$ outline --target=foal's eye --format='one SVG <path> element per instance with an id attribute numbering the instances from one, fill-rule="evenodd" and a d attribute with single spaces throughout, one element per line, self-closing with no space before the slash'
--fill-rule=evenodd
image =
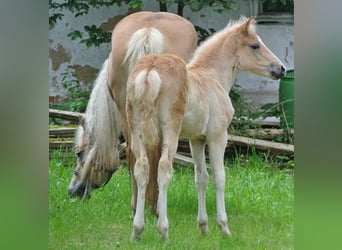
<path id="1" fill-rule="evenodd" d="M 251 48 L 254 50 L 255 50 L 260 48 L 259 44 L 255 43 L 256 44 L 251 44 L 250 47 Z"/>

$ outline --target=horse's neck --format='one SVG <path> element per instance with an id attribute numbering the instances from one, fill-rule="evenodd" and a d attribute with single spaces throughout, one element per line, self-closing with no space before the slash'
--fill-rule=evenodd
<path id="1" fill-rule="evenodd" d="M 219 81 L 221 85 L 226 91 L 228 94 L 237 76 L 238 72 L 238 71 L 234 69 L 234 63 L 233 65 L 229 65 L 226 63 L 222 63 L 222 65 L 218 65 L 216 66 L 207 68 L 207 69 L 213 77 Z"/>
<path id="2" fill-rule="evenodd" d="M 196 51 L 194 56 L 187 66 L 189 68 L 196 67 L 203 68 L 209 72 L 214 78 L 218 80 L 224 89 L 229 93 L 230 90 L 239 72 L 239 68 L 237 64 L 237 58 L 234 54 L 234 46 L 230 47 L 229 51 L 226 50 L 227 46 L 218 39 L 212 39 L 202 46 Z"/>

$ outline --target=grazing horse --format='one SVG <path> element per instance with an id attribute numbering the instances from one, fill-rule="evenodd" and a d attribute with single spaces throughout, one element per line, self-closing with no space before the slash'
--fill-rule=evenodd
<path id="1" fill-rule="evenodd" d="M 125 110 L 126 100 L 126 87 L 128 75 L 132 68 L 139 59 L 148 54 L 155 53 L 169 53 L 176 54 L 188 62 L 197 46 L 197 34 L 192 24 L 187 20 L 175 14 L 164 12 L 157 13 L 151 12 L 137 12 L 122 19 L 114 28 L 112 34 L 112 49 L 100 72 L 91 95 L 87 109 L 76 136 L 75 145 L 77 156 L 77 164 L 69 188 L 69 194 L 77 194 L 84 197 L 90 194 L 91 188 L 98 188 L 109 181 L 119 164 L 118 143 L 120 129 L 127 143 L 126 154 L 131 174 L 135 161 L 134 156 L 130 150 L 130 139 Z M 156 179 L 152 176 L 157 174 L 151 171 L 151 180 L 147 189 L 146 197 L 147 201 L 152 207 L 156 213 L 157 193 L 157 186 Z M 132 173 L 132 207 L 135 211 L 137 190 L 135 180 Z M 154 151 L 155 159 L 159 159 L 159 153 Z"/>
<path id="2" fill-rule="evenodd" d="M 226 213 L 224 195 L 225 185 L 224 154 L 228 136 L 227 129 L 233 117 L 234 110 L 228 94 L 235 79 L 240 71 L 247 71 L 274 79 L 279 79 L 284 76 L 285 68 L 281 61 L 266 47 L 255 31 L 254 18 L 242 18 L 236 22 L 230 22 L 226 28 L 212 36 L 196 50 L 193 57 L 188 64 L 178 57 L 173 55 L 149 55 L 140 60 L 131 71 L 127 85 L 127 114 L 129 127 L 131 131 L 131 148 L 137 160 L 134 167 L 134 174 L 138 187 L 138 196 L 136 212 L 133 223 L 132 239 L 138 239 L 144 230 L 144 207 L 146 186 L 151 181 L 149 171 L 158 171 L 157 179 L 159 191 L 158 198 L 158 210 L 159 216 L 157 225 L 159 233 L 162 238 L 168 239 L 167 197 L 167 189 L 173 173 L 173 162 L 177 147 L 179 137 L 190 139 L 191 152 L 195 162 L 195 181 L 198 192 L 198 213 L 197 222 L 202 233 L 209 233 L 208 216 L 206 210 L 205 197 L 208 181 L 208 173 L 206 167 L 204 149 L 207 143 L 209 148 L 209 158 L 213 171 L 216 196 L 217 221 L 222 233 L 226 235 L 230 235 Z M 150 164 L 151 151 L 162 151 L 158 166 Z"/>

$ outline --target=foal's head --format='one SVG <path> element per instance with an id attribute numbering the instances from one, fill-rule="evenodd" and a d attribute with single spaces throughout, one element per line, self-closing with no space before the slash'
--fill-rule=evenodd
<path id="1" fill-rule="evenodd" d="M 236 62 L 236 66 L 240 70 L 248 71 L 262 76 L 269 77 L 275 80 L 282 78 L 284 76 L 286 69 L 282 63 L 265 45 L 260 38 L 255 32 L 254 22 L 255 23 L 254 16 L 247 19 L 245 18 L 237 24 L 235 29 L 233 29 L 232 33 L 236 47 L 235 55 L 237 60 Z"/>
<path id="2" fill-rule="evenodd" d="M 113 147 L 108 157 L 99 157 L 99 151 L 98 147 L 94 142 L 94 136 L 85 123 L 83 118 L 81 120 L 81 125 L 77 132 L 75 143 L 75 150 L 77 158 L 76 166 L 68 190 L 70 195 L 77 195 L 83 198 L 90 195 L 91 191 L 107 184 L 110 180 L 113 174 L 118 168 L 119 162 L 118 149 Z"/>

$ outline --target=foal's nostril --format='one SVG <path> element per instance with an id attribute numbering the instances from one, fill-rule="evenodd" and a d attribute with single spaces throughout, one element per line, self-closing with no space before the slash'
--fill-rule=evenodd
<path id="1" fill-rule="evenodd" d="M 281 66 L 281 73 L 285 73 L 286 70 L 284 66 Z"/>
<path id="2" fill-rule="evenodd" d="M 78 170 L 74 170 L 74 173 L 77 177 L 79 175 L 80 171 Z"/>

